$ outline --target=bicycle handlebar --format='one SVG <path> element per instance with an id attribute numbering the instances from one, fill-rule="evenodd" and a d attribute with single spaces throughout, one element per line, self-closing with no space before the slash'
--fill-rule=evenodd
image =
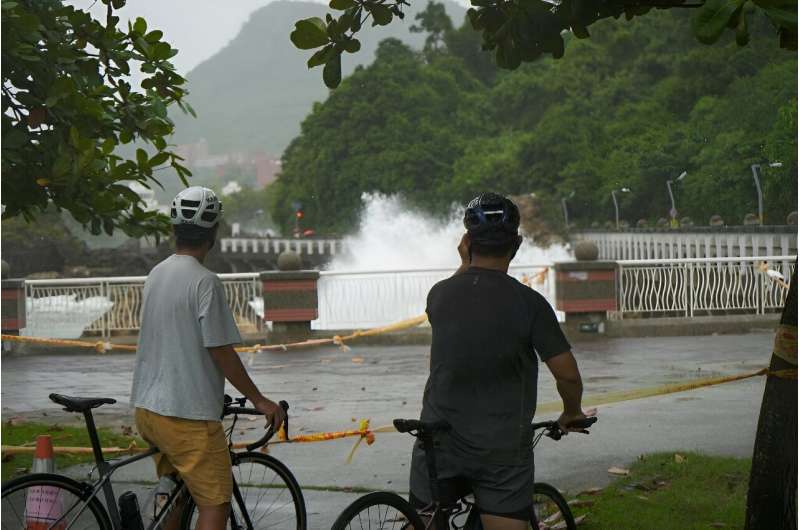
<path id="1" fill-rule="evenodd" d="M 557 421 L 547 421 L 543 422 L 536 422 L 531 424 L 534 431 L 541 429 L 545 429 L 548 431 L 545 434 L 549 437 L 555 440 L 559 440 L 563 435 L 561 428 Z M 587 429 L 592 425 L 597 422 L 597 417 L 588 417 L 584 419 L 573 421 L 567 425 L 567 428 L 583 429 Z"/>
<path id="2" fill-rule="evenodd" d="M 245 397 L 233 399 L 229 396 L 225 395 L 223 415 L 236 415 L 240 414 L 247 415 L 254 415 L 259 416 L 264 414 L 257 409 L 242 406 L 247 402 Z M 274 436 L 275 432 L 271 423 L 267 428 L 264 436 L 255 442 L 246 446 L 247 451 L 253 451 L 263 446 Z M 288 423 L 289 417 L 288 413 L 289 405 L 286 401 L 282 400 L 278 403 L 285 413 L 284 428 L 287 438 L 289 435 L 289 427 Z M 231 406 L 230 404 L 235 401 L 240 406 Z"/>
<path id="3" fill-rule="evenodd" d="M 414 431 L 421 435 L 430 434 L 442 431 L 448 431 L 451 427 L 449 423 L 443 420 L 432 422 L 423 422 L 419 420 L 409 419 L 394 419 L 393 424 L 399 433 L 408 433 Z"/>

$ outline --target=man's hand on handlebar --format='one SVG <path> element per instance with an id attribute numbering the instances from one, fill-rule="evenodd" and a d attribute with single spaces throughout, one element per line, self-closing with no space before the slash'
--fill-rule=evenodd
<path id="1" fill-rule="evenodd" d="M 570 432 L 578 432 L 586 434 L 590 433 L 584 426 L 573 426 L 574 424 L 583 422 L 589 418 L 594 418 L 597 414 L 597 409 L 593 408 L 586 411 L 582 411 L 577 414 L 569 414 L 564 411 L 557 421 L 563 433 L 567 434 Z"/>
<path id="2" fill-rule="evenodd" d="M 274 432 L 277 432 L 286 419 L 286 413 L 283 408 L 276 403 L 264 397 L 254 402 L 254 408 L 266 416 L 267 422 L 267 426 L 272 425 Z"/>

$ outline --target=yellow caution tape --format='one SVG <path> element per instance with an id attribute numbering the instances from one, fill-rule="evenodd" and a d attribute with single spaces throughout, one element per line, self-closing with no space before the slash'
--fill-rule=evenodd
<path id="1" fill-rule="evenodd" d="M 236 352 L 247 353 L 258 353 L 266 351 L 286 351 L 290 349 L 335 344 L 345 351 L 349 350 L 345 342 L 356 338 L 372 336 L 408 329 L 419 326 L 427 320 L 427 314 L 418 316 L 389 325 L 365 330 L 360 330 L 344 336 L 336 335 L 330 338 L 312 339 L 294 343 L 271 345 L 263 345 L 257 344 L 253 346 L 236 348 Z M 78 347 L 82 348 L 93 349 L 99 353 L 103 353 L 110 350 L 136 351 L 138 346 L 131 344 L 118 344 L 101 341 L 93 342 L 62 339 L 53 339 L 36 337 L 1 334 L 0 339 L 9 341 L 56 346 Z"/>
<path id="2" fill-rule="evenodd" d="M 609 393 L 588 397 L 583 400 L 583 405 L 587 407 L 610 404 L 692 390 L 764 375 L 790 380 L 797 380 L 798 374 L 796 369 L 770 371 L 767 367 L 756 371 L 722 377 L 698 379 L 690 382 L 674 384 Z M 278 440 L 270 441 L 267 445 L 291 443 L 317 443 L 351 437 L 359 437 L 347 458 L 347 463 L 351 462 L 356 450 L 364 440 L 369 445 L 374 443 L 376 433 L 397 432 L 393 425 L 388 425 L 370 429 L 370 420 L 364 419 L 359 422 L 358 429 L 298 435 L 287 439 L 284 430 L 279 431 Z M 148 448 L 139 448 L 134 441 L 128 448 L 113 447 L 101 449 L 104 453 L 115 454 L 144 452 Z M 54 447 L 56 454 L 91 454 L 92 447 Z M 34 446 L 14 446 L 2 445 L 2 454 L 34 453 Z M 563 406 L 561 402 L 548 402 L 537 406 L 537 413 L 550 413 L 559 412 Z M 252 442 L 238 442 L 232 445 L 234 449 L 241 449 L 252 443 Z"/>
<path id="3" fill-rule="evenodd" d="M 11 335 L 7 334 L 1 334 L 0 339 L 9 341 L 58 346 L 69 346 L 93 349 L 99 353 L 104 353 L 112 349 L 116 349 L 132 351 L 136 351 L 136 345 L 111 344 L 103 341 L 91 342 L 61 339 L 54 339 L 35 337 Z"/>

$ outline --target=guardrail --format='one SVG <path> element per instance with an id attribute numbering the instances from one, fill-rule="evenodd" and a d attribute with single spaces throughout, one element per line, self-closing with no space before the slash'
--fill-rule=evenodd
<path id="1" fill-rule="evenodd" d="M 383 326 L 425 312 L 427 293 L 435 283 L 452 275 L 455 268 L 437 269 L 378 271 L 322 271 L 318 282 L 319 318 L 311 324 L 313 329 L 353 329 Z M 537 290 L 553 304 L 554 298 L 554 285 L 549 264 L 529 264 L 511 267 L 509 273 Z"/>
<path id="2" fill-rule="evenodd" d="M 789 255 L 797 253 L 797 232 L 788 230 L 770 231 L 764 226 L 764 230 L 750 231 L 715 230 L 684 232 L 654 231 L 579 231 L 572 234 L 575 241 L 580 240 L 590 240 L 598 246 L 600 260 L 668 260 L 702 258 L 719 259 L 723 258 Z"/>
<path id="3" fill-rule="evenodd" d="M 234 238 L 220 238 L 220 249 L 222 253 L 271 254 L 277 255 L 284 251 L 293 251 L 301 255 L 321 255 L 334 256 L 343 251 L 343 242 L 339 239 L 312 239 L 290 238 L 255 238 L 238 237 Z"/>
<path id="4" fill-rule="evenodd" d="M 36 280 L 26 280 L 27 326 L 24 331 L 27 335 L 52 338 L 77 338 L 86 333 L 109 337 L 112 333 L 137 332 L 140 327 L 140 316 L 145 276 L 97 278 Z M 256 331 L 261 324 L 251 301 L 261 298 L 261 284 L 257 273 L 242 273 L 238 274 L 220 274 L 225 290 L 227 299 L 238 325 L 243 332 Z"/>
<path id="5" fill-rule="evenodd" d="M 727 314 L 762 314 L 779 311 L 784 305 L 788 289 L 779 282 L 775 272 L 783 276 L 783 281 L 787 286 L 792 275 L 796 256 L 781 256 L 654 260 L 619 260 L 619 317 L 682 316 L 686 317 Z M 774 271 L 770 277 L 769 270 Z"/>
<path id="6" fill-rule="evenodd" d="M 624 260 L 618 262 L 619 310 L 612 318 L 737 314 L 761 314 L 780 311 L 785 300 L 787 290 L 759 269 L 766 262 L 766 268 L 781 273 L 787 285 L 792 274 L 795 256 L 784 255 L 750 258 L 677 259 L 667 260 Z M 26 335 L 51 338 L 77 338 L 84 334 L 110 336 L 115 333 L 138 332 L 145 276 L 132 277 L 38 280 L 26 280 L 27 320 Z M 427 293 L 435 283 L 451 275 L 454 269 L 435 269 L 380 271 L 322 271 L 318 282 L 319 318 L 311 323 L 314 329 L 355 329 L 383 326 L 424 312 Z M 262 286 L 258 273 L 221 274 L 228 302 L 240 328 L 244 333 L 262 330 L 263 307 Z M 555 297 L 555 279 L 552 264 L 530 264 L 511 267 L 509 273 L 539 291 L 553 305 Z"/>
<path id="7" fill-rule="evenodd" d="M 107 336 L 116 333 L 136 333 L 140 327 L 140 316 L 145 276 L 130 277 L 38 280 L 26 280 L 27 312 L 28 322 L 23 334 L 31 336 L 51 338 L 78 338 L 84 334 Z M 354 329 L 386 325 L 424 312 L 427 293 L 434 283 L 451 275 L 455 269 L 443 269 L 376 271 L 322 271 L 319 283 L 319 319 L 311 324 L 314 329 Z M 219 274 L 225 288 L 228 303 L 242 332 L 254 332 L 262 328 L 263 309 L 262 286 L 258 273 Z M 550 265 L 512 266 L 510 273 L 540 291 L 552 304 L 554 284 L 550 274 L 544 274 Z"/>

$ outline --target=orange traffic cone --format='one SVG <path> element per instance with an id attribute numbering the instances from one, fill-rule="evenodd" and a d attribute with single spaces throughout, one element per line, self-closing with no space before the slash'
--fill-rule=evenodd
<path id="1" fill-rule="evenodd" d="M 66 520 L 54 525 L 63 516 L 63 490 L 53 486 L 35 486 L 28 489 L 26 501 L 25 517 L 26 521 L 26 530 L 44 530 L 50 528 L 54 530 L 61 530 L 65 528 Z M 50 435 L 41 435 L 37 437 L 36 446 L 32 467 L 32 473 L 54 473 L 55 469 L 53 445 Z"/>

